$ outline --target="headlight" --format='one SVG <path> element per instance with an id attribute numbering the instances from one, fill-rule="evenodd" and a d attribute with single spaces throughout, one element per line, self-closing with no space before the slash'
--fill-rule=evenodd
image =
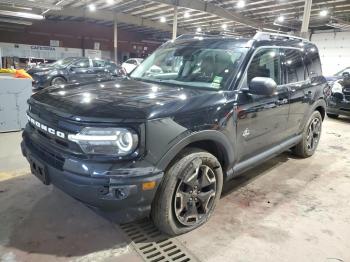
<path id="1" fill-rule="evenodd" d="M 343 87 L 339 82 L 335 82 L 333 85 L 332 90 L 333 93 L 343 93 Z"/>
<path id="2" fill-rule="evenodd" d="M 72 134 L 68 135 L 68 139 L 79 144 L 84 153 L 89 154 L 105 155 L 116 156 L 125 156 L 130 154 L 134 152 L 137 147 L 138 143 L 138 137 L 136 133 L 131 130 L 123 128 L 92 128 L 88 127 L 83 129 L 80 133 L 73 135 Z"/>

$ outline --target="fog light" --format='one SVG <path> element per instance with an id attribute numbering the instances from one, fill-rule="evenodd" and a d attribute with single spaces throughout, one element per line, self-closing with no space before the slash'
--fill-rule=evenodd
<path id="1" fill-rule="evenodd" d="M 128 188 L 117 188 L 115 191 L 115 198 L 119 200 L 122 200 L 127 198 L 129 194 L 129 192 Z"/>
<path id="2" fill-rule="evenodd" d="M 150 181 L 152 182 L 146 182 L 142 184 L 142 188 L 145 192 L 147 190 L 151 190 L 155 188 L 156 184 L 156 182 L 154 181 Z"/>

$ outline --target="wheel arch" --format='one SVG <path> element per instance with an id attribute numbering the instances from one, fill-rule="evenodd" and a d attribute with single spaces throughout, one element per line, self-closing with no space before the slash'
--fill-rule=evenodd
<path id="1" fill-rule="evenodd" d="M 207 151 L 217 157 L 222 166 L 224 173 L 234 162 L 234 152 L 232 144 L 230 140 L 222 133 L 218 131 L 214 130 L 209 130 L 207 131 L 201 131 L 193 133 L 185 138 L 181 140 L 177 143 L 169 150 L 166 153 L 157 164 L 157 168 L 161 170 L 166 170 L 167 168 L 185 148 L 192 147 L 199 148 Z"/>
<path id="2" fill-rule="evenodd" d="M 317 106 L 314 111 L 319 111 L 322 117 L 322 121 L 323 120 L 325 119 L 326 111 L 326 107 L 320 104 L 320 105 Z"/>
<path id="3" fill-rule="evenodd" d="M 63 76 L 65 75 L 59 74 L 57 75 L 53 76 L 50 81 L 50 85 L 52 85 L 52 81 L 56 78 L 63 78 L 67 83 L 68 81 L 67 77 Z"/>

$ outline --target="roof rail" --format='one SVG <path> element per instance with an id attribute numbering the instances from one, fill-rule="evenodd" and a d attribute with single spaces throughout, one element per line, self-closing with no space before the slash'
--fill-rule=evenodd
<path id="1" fill-rule="evenodd" d="M 202 38 L 233 38 L 237 38 L 238 36 L 227 35 L 221 34 L 184 34 L 179 36 L 175 39 L 185 39 Z"/>
<path id="2" fill-rule="evenodd" d="M 309 42 L 307 39 L 291 35 L 285 34 L 276 33 L 264 32 L 257 32 L 255 36 L 254 35 L 254 40 L 270 40 L 274 38 L 278 38 L 291 39 L 298 40 L 302 41 Z"/>

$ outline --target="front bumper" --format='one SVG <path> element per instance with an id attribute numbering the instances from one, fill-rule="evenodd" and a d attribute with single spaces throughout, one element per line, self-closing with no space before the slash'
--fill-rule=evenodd
<path id="1" fill-rule="evenodd" d="M 33 89 L 42 89 L 49 86 L 50 84 L 50 79 L 49 79 L 46 77 L 40 77 L 35 75 L 31 75 L 33 79 L 32 81 L 32 85 Z"/>
<path id="2" fill-rule="evenodd" d="M 340 115 L 350 116 L 350 101 L 346 100 L 347 99 L 341 100 L 336 98 L 332 96 L 328 98 L 327 103 L 327 113 L 333 114 Z"/>
<path id="3" fill-rule="evenodd" d="M 124 220 L 130 221 L 136 218 L 144 217 L 149 214 L 150 208 L 158 186 L 163 176 L 163 172 L 150 172 L 151 168 L 145 168 L 143 173 L 138 167 L 136 172 L 131 168 L 128 172 L 124 167 L 118 176 L 118 169 L 114 168 L 113 175 L 104 175 L 92 176 L 82 172 L 77 168 L 75 173 L 69 165 L 72 161 L 76 163 L 76 166 L 85 166 L 86 161 L 81 161 L 64 156 L 64 164 L 58 164 L 59 158 L 51 148 L 45 148 L 50 151 L 43 152 L 43 145 L 39 145 L 40 142 L 35 139 L 31 140 L 31 136 L 24 131 L 21 145 L 22 153 L 31 164 L 32 159 L 36 159 L 45 166 L 46 173 L 48 177 L 48 181 L 69 195 L 91 206 L 107 211 L 118 211 L 122 210 L 124 214 Z M 142 185 L 146 182 L 152 182 L 156 182 L 156 186 L 150 190 L 144 190 Z M 99 171 L 104 165 L 106 170 L 110 171 L 111 163 L 100 163 L 98 166 Z"/>

